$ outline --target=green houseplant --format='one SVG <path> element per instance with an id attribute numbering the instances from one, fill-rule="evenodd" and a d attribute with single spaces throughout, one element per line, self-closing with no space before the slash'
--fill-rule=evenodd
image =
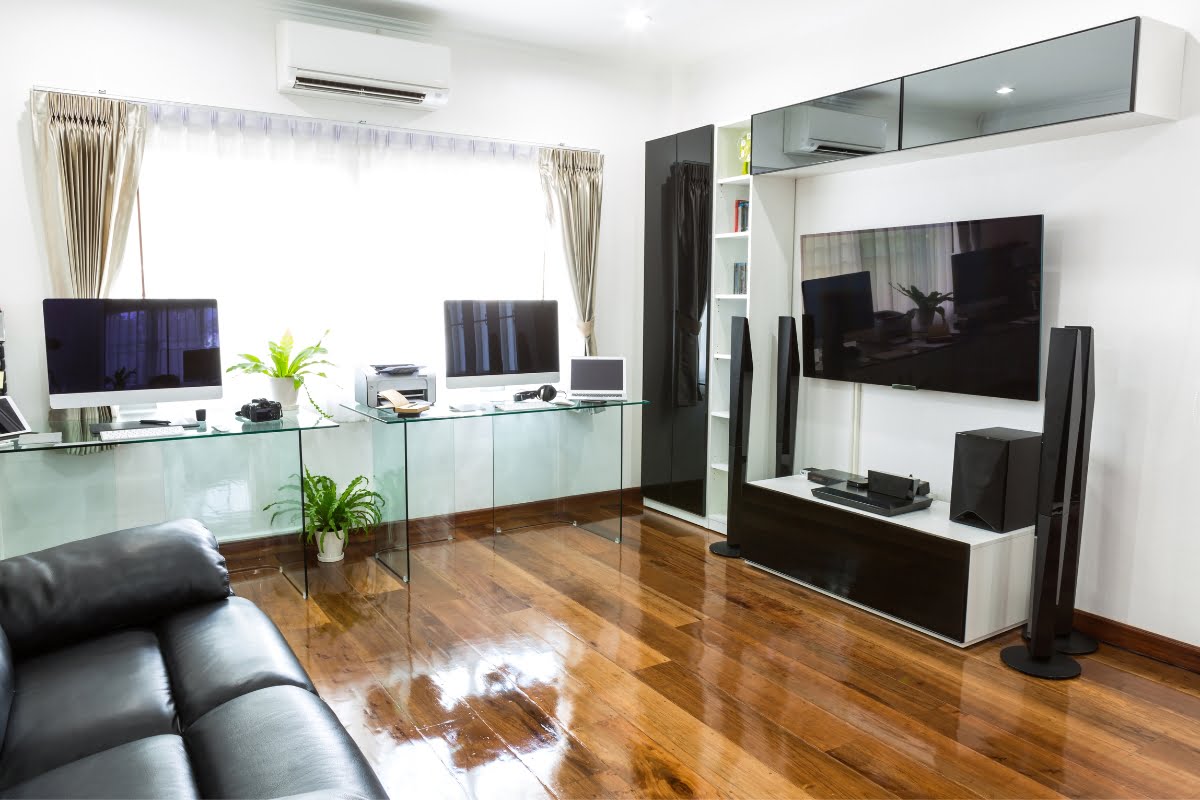
<path id="1" fill-rule="evenodd" d="M 239 354 L 243 361 L 228 367 L 227 372 L 239 371 L 248 374 L 260 374 L 267 377 L 271 398 L 280 403 L 286 409 L 295 409 L 298 405 L 298 391 L 304 385 L 310 403 L 323 416 L 328 416 L 316 404 L 305 385 L 306 377 L 327 377 L 321 366 L 336 366 L 322 357 L 329 353 L 323 345 L 323 339 L 330 333 L 327 329 L 315 344 L 296 350 L 292 332 L 286 330 L 278 342 L 268 341 L 268 359 L 247 353 Z"/>
<path id="2" fill-rule="evenodd" d="M 896 283 L 890 285 L 897 291 L 909 299 L 916 305 L 917 329 L 921 332 L 926 332 L 932 326 L 935 312 L 941 316 L 945 324 L 945 312 L 941 305 L 954 299 L 953 292 L 943 294 L 935 290 L 928 293 L 923 293 L 914 285 L 906 288 Z"/>
<path id="3" fill-rule="evenodd" d="M 351 532 L 367 533 L 370 526 L 377 525 L 382 521 L 382 508 L 385 502 L 381 495 L 367 488 L 369 480 L 360 474 L 341 490 L 332 478 L 322 475 L 314 475 L 305 467 L 301 485 L 285 485 L 281 490 L 290 494 L 288 498 L 271 503 L 264 507 L 264 511 L 275 509 L 270 521 L 273 525 L 279 517 L 296 516 L 301 512 L 301 500 L 297 495 L 302 491 L 304 518 L 300 535 L 307 542 L 317 541 L 318 549 L 318 560 L 324 562 L 341 561 L 344 557 L 344 546 Z"/>

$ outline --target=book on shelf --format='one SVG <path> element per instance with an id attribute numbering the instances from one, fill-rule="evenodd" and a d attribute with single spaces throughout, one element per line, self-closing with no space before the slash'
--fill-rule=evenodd
<path id="1" fill-rule="evenodd" d="M 749 200 L 740 199 L 735 201 L 734 209 L 733 228 L 734 233 L 744 232 L 748 230 L 749 220 Z"/>
<path id="2" fill-rule="evenodd" d="M 733 282 L 732 293 L 739 295 L 747 293 L 747 262 L 735 262 L 733 265 Z"/>

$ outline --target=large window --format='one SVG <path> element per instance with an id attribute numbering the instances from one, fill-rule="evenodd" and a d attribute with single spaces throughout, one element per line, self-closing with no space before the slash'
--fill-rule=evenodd
<path id="1" fill-rule="evenodd" d="M 446 137 L 390 132 L 356 126 L 184 108 L 154 107 L 140 179 L 140 229 L 135 221 L 113 296 L 141 296 L 156 298 L 216 297 L 219 301 L 223 359 L 228 366 L 239 353 L 265 351 L 265 342 L 291 329 L 299 341 L 310 342 L 329 328 L 331 356 L 341 367 L 335 381 L 348 392 L 354 365 L 412 360 L 444 373 L 443 300 L 558 299 L 562 359 L 583 352 L 558 238 L 550 231 L 533 148 L 493 145 Z"/>

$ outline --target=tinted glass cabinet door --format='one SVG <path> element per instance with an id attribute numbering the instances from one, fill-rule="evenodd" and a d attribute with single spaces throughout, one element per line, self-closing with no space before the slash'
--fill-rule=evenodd
<path id="1" fill-rule="evenodd" d="M 644 497 L 704 516 L 707 456 L 708 386 L 708 302 L 711 274 L 711 253 L 713 126 L 705 127 L 647 142 L 644 261 L 643 395 L 650 403 L 642 418 L 642 484 Z"/>

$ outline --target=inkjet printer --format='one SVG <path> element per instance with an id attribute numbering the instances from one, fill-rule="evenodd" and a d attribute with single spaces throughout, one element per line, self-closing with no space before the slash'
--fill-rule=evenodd
<path id="1" fill-rule="evenodd" d="M 357 371 L 355 385 L 355 399 L 357 403 L 374 408 L 392 406 L 390 402 L 380 397 L 380 393 L 389 390 L 398 391 L 411 401 L 421 401 L 431 404 L 435 403 L 436 387 L 436 376 L 428 370 L 409 364 L 366 365 Z"/>

